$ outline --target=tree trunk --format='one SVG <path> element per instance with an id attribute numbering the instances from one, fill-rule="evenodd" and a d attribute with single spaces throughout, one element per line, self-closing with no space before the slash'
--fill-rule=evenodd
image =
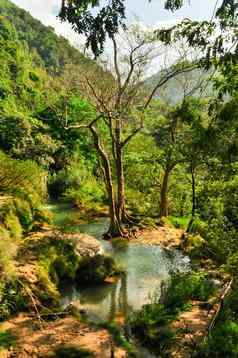
<path id="1" fill-rule="evenodd" d="M 121 225 L 121 221 L 119 220 L 118 219 L 115 201 L 115 199 L 111 170 L 109 159 L 100 142 L 99 137 L 95 128 L 92 126 L 90 129 L 93 135 L 95 146 L 99 154 L 102 161 L 104 172 L 104 174 L 109 203 L 109 210 L 110 222 L 109 229 L 106 235 L 104 236 L 111 237 L 123 236 L 123 231 Z"/>
<path id="2" fill-rule="evenodd" d="M 172 169 L 172 167 L 170 166 L 166 166 L 162 183 L 161 191 L 160 196 L 161 201 L 160 202 L 160 218 L 162 217 L 166 217 L 169 215 L 168 198 L 168 186 L 169 176 Z"/>
<path id="3" fill-rule="evenodd" d="M 196 210 L 196 189 L 195 174 L 195 170 L 192 166 L 191 168 L 192 184 L 192 218 L 196 217 L 195 216 Z"/>
<path id="4" fill-rule="evenodd" d="M 123 166 L 122 149 L 119 143 L 117 146 L 117 159 L 116 163 L 117 177 L 117 183 L 118 181 L 117 190 L 117 194 L 118 200 L 117 205 L 118 215 L 118 219 L 122 222 L 124 221 L 126 213 L 125 204 L 125 185 L 124 170 Z"/>
<path id="5" fill-rule="evenodd" d="M 115 136 L 116 141 L 115 145 L 116 153 L 116 161 L 117 183 L 117 214 L 119 222 L 123 223 L 127 223 L 127 218 L 125 202 L 125 180 L 123 162 L 123 149 L 121 143 L 121 124 L 119 120 L 117 122 Z"/>
<path id="6" fill-rule="evenodd" d="M 191 215 L 192 215 L 190 220 L 186 231 L 189 232 L 191 231 L 191 228 L 193 223 L 195 219 L 196 209 L 196 184 L 195 173 L 195 169 L 193 165 L 191 165 L 190 169 L 191 173 L 192 183 L 192 210 Z"/>

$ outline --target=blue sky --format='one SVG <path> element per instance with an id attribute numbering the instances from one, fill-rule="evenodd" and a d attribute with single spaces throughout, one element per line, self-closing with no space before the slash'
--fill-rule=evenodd
<path id="1" fill-rule="evenodd" d="M 182 9 L 174 13 L 174 14 L 163 9 L 164 0 L 152 0 L 149 4 L 149 0 L 126 0 L 128 11 L 128 18 L 130 22 L 137 16 L 140 21 L 147 25 L 155 25 L 161 22 L 169 22 L 186 17 L 199 20 L 212 18 L 211 17 L 217 0 L 190 0 L 191 4 L 189 7 L 188 2 Z M 41 20 L 44 24 L 53 26 L 58 34 L 61 34 L 69 38 L 72 42 L 76 42 L 77 38 L 75 35 L 66 24 L 62 24 L 57 20 L 55 14 L 58 6 L 60 6 L 61 0 L 11 0 L 17 5 L 27 10 L 35 17 Z"/>
<path id="2" fill-rule="evenodd" d="M 164 10 L 163 6 L 164 0 L 152 0 L 150 3 L 146 0 L 127 0 L 128 12 L 131 18 L 133 13 L 139 16 L 140 20 L 144 22 L 149 25 L 157 23 L 159 21 L 169 21 L 176 18 L 179 19 L 186 17 L 198 20 L 207 19 L 211 18 L 216 2 L 216 0 L 190 0 L 191 6 L 187 0 L 187 3 L 182 9 L 174 13 Z"/>

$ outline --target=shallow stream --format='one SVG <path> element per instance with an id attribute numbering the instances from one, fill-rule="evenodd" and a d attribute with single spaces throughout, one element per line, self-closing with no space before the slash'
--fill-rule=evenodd
<path id="1" fill-rule="evenodd" d="M 121 242 L 113 243 L 102 239 L 102 235 L 107 231 L 108 221 L 105 217 L 91 223 L 82 225 L 76 224 L 71 219 L 77 215 L 77 211 L 66 205 L 60 204 L 55 205 L 51 205 L 50 208 L 54 214 L 54 220 L 56 225 L 65 229 L 76 232 L 83 232 L 96 237 L 101 243 L 105 253 L 108 253 L 113 256 L 118 264 L 127 272 L 119 279 L 115 283 L 81 288 L 69 287 L 64 288 L 62 304 L 65 306 L 73 302 L 87 311 L 88 315 L 96 321 L 116 319 L 125 318 L 135 310 L 139 309 L 145 304 L 159 297 L 162 282 L 168 282 L 171 272 L 176 271 L 185 271 L 189 269 L 189 259 L 176 250 L 172 251 L 165 250 L 159 246 L 152 246 L 141 244 L 131 243 L 126 245 Z"/>

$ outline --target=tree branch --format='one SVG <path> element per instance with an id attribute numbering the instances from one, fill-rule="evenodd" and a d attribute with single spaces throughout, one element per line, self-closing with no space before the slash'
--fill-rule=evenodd
<path id="1" fill-rule="evenodd" d="M 134 136 L 135 136 L 143 129 L 144 125 L 143 117 L 141 117 L 141 119 L 140 126 L 133 131 L 121 144 L 122 149 Z"/>
<path id="2" fill-rule="evenodd" d="M 91 90 L 93 95 L 98 103 L 106 113 L 109 112 L 106 106 L 105 105 L 104 101 L 98 96 L 93 86 L 90 82 L 88 78 L 85 75 L 85 77 L 87 84 Z"/>
<path id="3" fill-rule="evenodd" d="M 88 124 L 85 124 L 71 125 L 63 128 L 67 130 L 72 129 L 90 128 L 92 126 L 102 117 L 104 116 L 101 113 L 100 115 L 96 117 L 93 121 Z"/>
<path id="4" fill-rule="evenodd" d="M 118 88 L 119 93 L 121 93 L 122 85 L 121 79 L 121 75 L 119 70 L 118 61 L 118 55 L 117 44 L 114 36 L 112 36 L 113 47 L 114 51 L 114 65 L 117 78 Z"/>
<path id="5" fill-rule="evenodd" d="M 121 91 L 121 95 L 123 94 L 127 87 L 130 82 L 131 77 L 133 73 L 135 65 L 136 65 L 133 58 L 134 53 L 143 46 L 145 42 L 143 40 L 141 43 L 131 50 L 129 58 L 130 68 L 128 75 L 122 87 Z"/>

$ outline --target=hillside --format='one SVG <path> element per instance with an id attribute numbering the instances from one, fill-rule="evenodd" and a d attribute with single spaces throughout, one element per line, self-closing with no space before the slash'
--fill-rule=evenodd
<path id="1" fill-rule="evenodd" d="M 86 64 L 92 62 L 70 44 L 68 40 L 61 36 L 56 35 L 52 27 L 44 26 L 41 22 L 34 18 L 26 11 L 18 7 L 8 0 L 0 0 L 0 14 L 9 20 L 13 24 L 17 31 L 19 40 L 24 41 L 28 44 L 29 48 L 34 55 L 34 60 L 36 64 L 45 66 L 48 72 L 56 73 L 61 71 L 65 64 Z"/>

